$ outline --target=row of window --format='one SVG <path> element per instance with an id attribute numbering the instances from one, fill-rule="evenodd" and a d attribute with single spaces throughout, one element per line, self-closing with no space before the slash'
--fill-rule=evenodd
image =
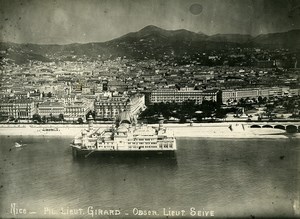
<path id="1" fill-rule="evenodd" d="M 148 143 L 144 142 L 128 142 L 128 146 L 129 145 L 133 144 L 132 145 L 138 144 L 136 145 L 142 144 L 140 145 L 147 144 L 157 144 L 157 142 L 146 142 Z"/>
<path id="2" fill-rule="evenodd" d="M 39 113 L 64 113 L 64 110 L 39 110 Z"/>
<path id="3" fill-rule="evenodd" d="M 20 108 L 22 109 L 18 108 L 20 109 L 12 108 L 0 108 L 0 111 L 5 112 L 10 112 L 23 110 L 28 111 L 34 111 L 34 108 Z"/>
<path id="4" fill-rule="evenodd" d="M 162 148 L 162 147 L 165 148 L 173 148 L 173 144 L 160 144 L 159 147 Z"/>
<path id="5" fill-rule="evenodd" d="M 121 112 L 117 111 L 114 111 L 110 112 L 102 112 L 96 113 L 99 115 L 107 115 L 118 114 Z"/>
<path id="6" fill-rule="evenodd" d="M 127 104 L 123 103 L 124 102 L 126 101 L 122 101 L 122 103 L 113 103 L 109 102 L 105 103 L 99 103 L 95 102 L 96 107 L 97 106 L 101 106 L 99 107 L 104 106 L 123 106 Z"/>
<path id="7" fill-rule="evenodd" d="M 127 148 L 131 149 L 135 149 L 148 148 L 159 148 L 156 146 L 130 146 Z"/>
<path id="8" fill-rule="evenodd" d="M 66 113 L 63 115 L 68 116 L 80 116 L 84 117 L 86 115 L 83 113 Z"/>

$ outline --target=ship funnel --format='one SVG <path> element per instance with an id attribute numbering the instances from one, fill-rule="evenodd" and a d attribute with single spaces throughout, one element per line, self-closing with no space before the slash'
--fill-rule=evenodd
<path id="1" fill-rule="evenodd" d="M 163 128 L 164 118 L 162 114 L 158 117 L 159 123 L 159 130 L 161 130 Z"/>
<path id="2" fill-rule="evenodd" d="M 91 131 L 93 128 L 93 119 L 92 115 L 89 115 L 88 119 L 87 117 L 88 123 L 88 131 Z"/>

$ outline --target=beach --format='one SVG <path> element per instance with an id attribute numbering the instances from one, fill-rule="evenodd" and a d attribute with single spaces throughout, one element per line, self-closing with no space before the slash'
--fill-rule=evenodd
<path id="1" fill-rule="evenodd" d="M 164 127 L 169 129 L 174 132 L 175 137 L 192 137 L 215 138 L 287 138 L 292 137 L 300 138 L 300 133 L 296 133 L 291 135 L 286 135 L 286 131 L 284 130 L 272 128 L 251 128 L 252 123 L 245 123 L 226 122 L 222 123 L 197 123 L 191 124 L 187 123 L 183 124 L 163 124 Z M 4 135 L 13 136 L 17 135 L 20 136 L 75 136 L 80 135 L 81 131 L 88 128 L 87 124 L 78 125 L 78 124 L 34 124 L 0 124 L 0 135 Z M 102 130 L 111 127 L 111 124 L 94 124 L 93 128 L 96 130 Z M 151 124 L 150 126 L 154 127 L 158 127 L 158 124 Z"/>

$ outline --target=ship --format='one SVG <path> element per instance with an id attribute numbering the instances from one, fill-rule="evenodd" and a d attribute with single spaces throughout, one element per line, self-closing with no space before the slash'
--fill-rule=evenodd
<path id="1" fill-rule="evenodd" d="M 15 142 L 15 147 L 18 148 L 22 147 L 23 145 L 17 142 Z"/>
<path id="2" fill-rule="evenodd" d="M 89 117 L 88 120 L 88 128 L 82 131 L 80 135 L 75 137 L 71 144 L 73 157 L 78 157 L 84 155 L 86 157 L 95 152 L 101 153 L 128 154 L 141 154 L 145 153 L 147 154 L 151 153 L 160 154 L 173 154 L 177 151 L 176 140 L 173 131 L 170 130 L 164 127 L 163 123 L 164 119 L 161 115 L 159 118 L 159 127 L 153 127 L 137 122 L 136 118 L 132 117 L 128 112 L 125 111 L 120 113 L 114 124 L 110 127 L 103 129 L 100 128 L 96 129 L 93 126 L 93 118 Z"/>

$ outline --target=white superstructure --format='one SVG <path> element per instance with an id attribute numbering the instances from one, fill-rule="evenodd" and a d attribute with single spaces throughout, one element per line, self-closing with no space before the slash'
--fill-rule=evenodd
<path id="1" fill-rule="evenodd" d="M 162 126 L 162 121 L 157 129 L 146 125 L 138 125 L 132 124 L 126 113 L 120 116 L 121 117 L 118 127 L 113 127 L 106 129 L 102 130 L 98 129 L 93 129 L 93 126 L 90 120 L 90 125 L 88 129 L 83 131 L 79 137 L 76 137 L 71 145 L 75 150 L 90 151 L 174 151 L 177 149 L 176 144 L 176 139 L 172 131 Z"/>

